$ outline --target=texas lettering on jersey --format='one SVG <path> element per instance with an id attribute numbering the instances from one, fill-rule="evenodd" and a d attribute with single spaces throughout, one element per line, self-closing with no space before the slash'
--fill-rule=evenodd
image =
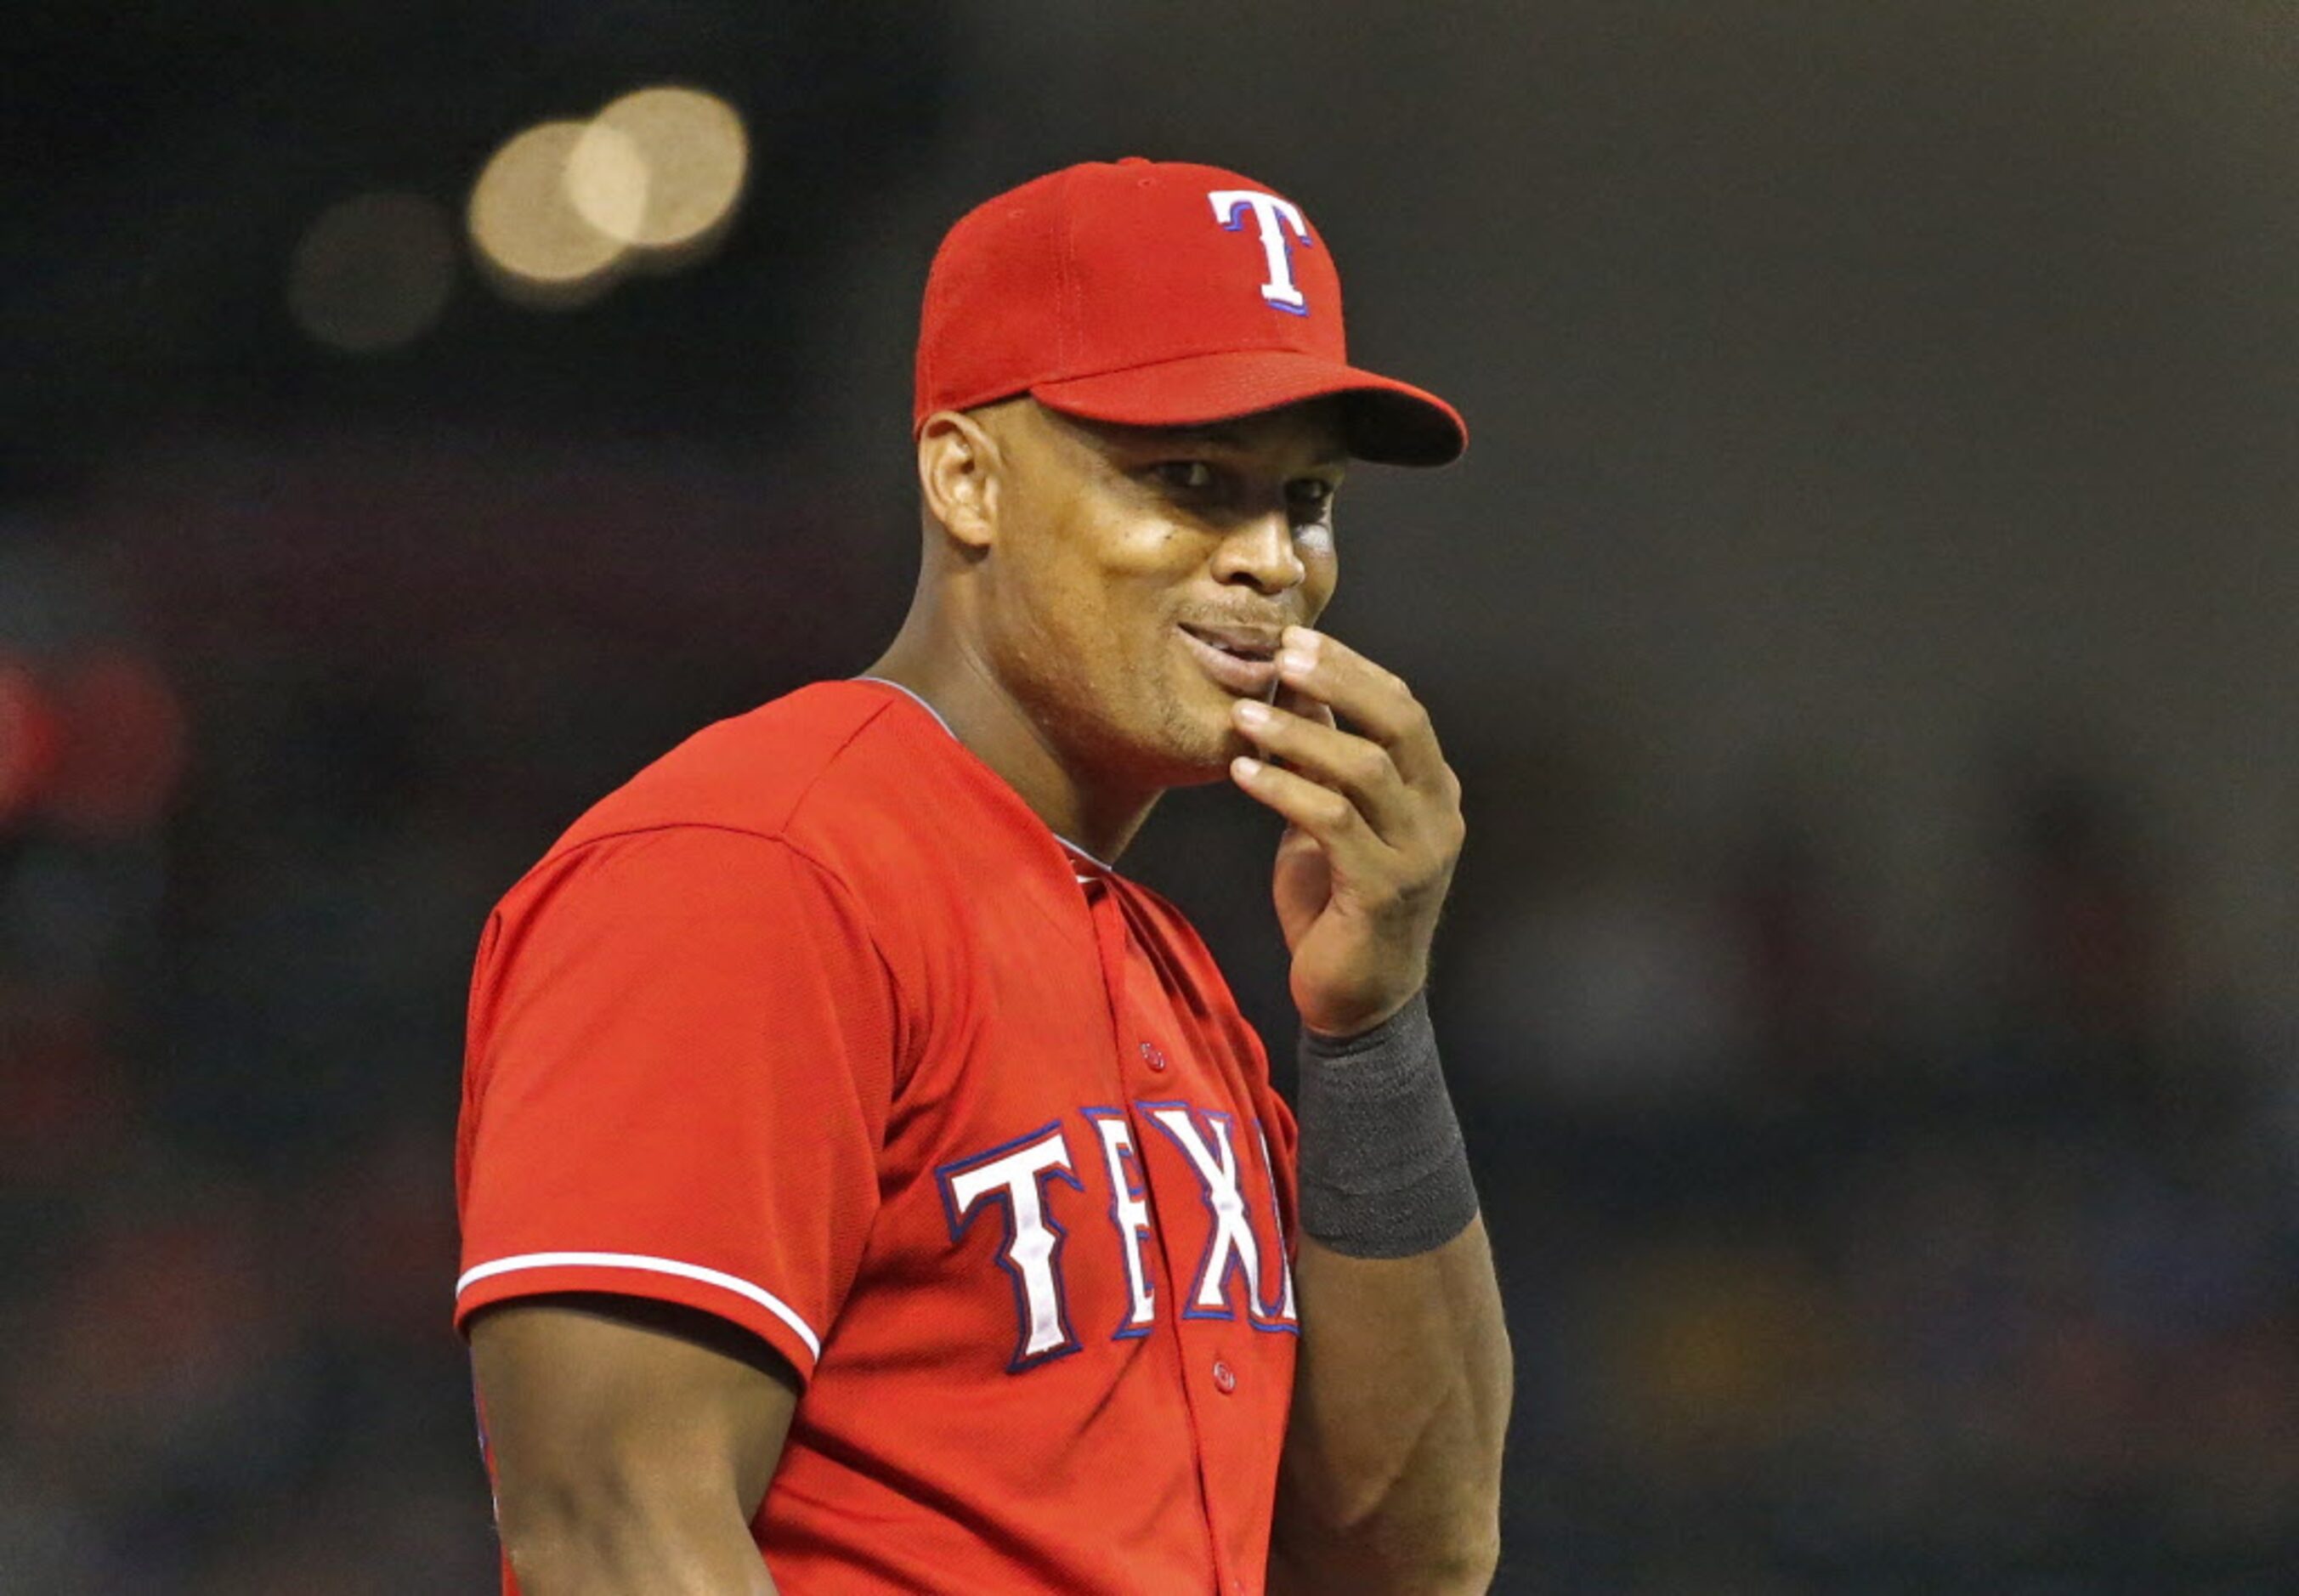
<path id="1" fill-rule="evenodd" d="M 1083 1347 L 1064 1268 L 1066 1250 L 1083 1243 L 1113 1247 L 1122 1261 L 1126 1296 L 1109 1341 L 1150 1335 L 1158 1318 L 1158 1230 L 1136 1140 L 1135 1124 L 1148 1125 L 1168 1142 L 1193 1178 L 1206 1219 L 1205 1237 L 1179 1309 L 1186 1318 L 1243 1321 L 1257 1330 L 1298 1334 L 1299 1324 L 1267 1143 L 1257 1121 L 1248 1127 L 1250 1151 L 1242 1151 L 1235 1116 L 1177 1101 L 1136 1104 L 1134 1114 L 1108 1107 L 1081 1109 L 1075 1123 L 1057 1120 L 979 1152 L 936 1168 L 952 1247 L 964 1248 L 980 1227 L 999 1236 L 989 1259 L 1008 1277 L 1014 1303 L 1017 1333 L 1007 1370 L 1017 1375 Z"/>

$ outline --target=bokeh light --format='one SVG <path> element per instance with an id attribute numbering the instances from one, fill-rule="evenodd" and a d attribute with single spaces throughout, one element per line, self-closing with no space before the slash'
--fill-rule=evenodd
<path id="1" fill-rule="evenodd" d="M 558 308 L 586 303 L 610 286 L 629 245 L 602 229 L 569 202 L 567 179 L 570 162 L 590 125 L 576 121 L 556 121 L 533 126 L 510 138 L 493 154 L 473 188 L 468 215 L 469 237 L 497 287 L 523 303 Z M 602 171 L 624 165 L 618 157 L 595 153 L 590 159 Z M 627 186 L 618 205 L 635 208 Z M 643 181 L 635 204 L 643 204 Z"/>
<path id="2" fill-rule="evenodd" d="M 514 301 L 552 307 L 577 305 L 596 298 L 633 265 L 660 270 L 691 264 L 723 238 L 741 201 L 748 175 L 749 142 L 741 116 L 726 100 L 695 88 L 658 84 L 619 96 L 587 122 L 559 121 L 534 126 L 510 139 L 491 158 L 473 188 L 469 212 L 469 235 L 492 282 Z"/>
<path id="3" fill-rule="evenodd" d="M 749 147 L 742 119 L 728 103 L 700 89 L 659 85 L 622 96 L 603 108 L 578 142 L 567 172 L 569 201 L 596 229 L 643 251 L 676 253 L 682 260 L 719 235 L 735 212 L 747 177 Z"/>
<path id="4" fill-rule="evenodd" d="M 419 195 L 371 192 L 342 201 L 321 212 L 303 235 L 291 256 L 287 286 L 288 310 L 299 327 L 317 343 L 347 353 L 375 353 L 405 345 L 436 322 L 452 293 L 456 270 L 451 225 L 437 204 Z"/>

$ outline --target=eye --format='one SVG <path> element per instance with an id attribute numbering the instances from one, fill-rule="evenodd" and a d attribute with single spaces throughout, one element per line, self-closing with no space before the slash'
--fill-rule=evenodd
<path id="1" fill-rule="evenodd" d="M 1289 482 L 1286 488 L 1288 503 L 1297 513 L 1307 519 L 1319 519 L 1330 510 L 1337 490 L 1335 484 L 1323 478 L 1303 478 Z"/>
<path id="2" fill-rule="evenodd" d="M 1186 493 L 1202 493 L 1214 486 L 1215 476 L 1213 466 L 1199 459 L 1159 462 L 1149 468 L 1150 474 L 1166 488 Z"/>

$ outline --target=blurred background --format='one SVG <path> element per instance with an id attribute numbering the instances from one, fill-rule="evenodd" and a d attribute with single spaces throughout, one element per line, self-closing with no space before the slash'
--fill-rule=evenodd
<path id="1" fill-rule="evenodd" d="M 488 1589 L 493 1542 L 449 1301 L 455 1266 L 450 1167 L 468 961 L 490 903 L 592 800 L 698 724 L 872 660 L 905 608 L 916 552 L 905 408 L 917 291 L 940 231 L 975 200 L 1070 160 L 1137 153 L 1234 165 L 1301 201 L 1345 264 L 1356 354 L 1457 399 L 1475 436 L 1451 471 L 1359 474 L 1342 503 L 1343 586 L 1331 624 L 1418 686 L 1468 784 L 1473 835 L 1440 953 L 1439 1016 L 1499 1250 L 1519 1359 L 1505 1592 L 2271 1592 L 2299 1588 L 2299 12 L 2259 0 L 1479 1 L 1468 4 L 796 4 L 790 0 L 228 0 L 127 7 L 56 0 L 10 11 L 0 132 L 0 1592 L 394 1592 Z M 1291 1035 L 1259 812 L 1215 788 L 1171 799 L 1126 865 L 1193 911 L 1280 1059 Z"/>

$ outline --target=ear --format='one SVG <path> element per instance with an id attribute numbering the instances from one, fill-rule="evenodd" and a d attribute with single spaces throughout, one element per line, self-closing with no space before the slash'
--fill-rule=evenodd
<path id="1" fill-rule="evenodd" d="M 975 417 L 963 412 L 944 411 L 927 418 L 917 442 L 917 468 L 925 507 L 950 537 L 975 550 L 987 548 L 994 539 L 998 503 L 998 480 L 1002 460 L 997 439 Z"/>

